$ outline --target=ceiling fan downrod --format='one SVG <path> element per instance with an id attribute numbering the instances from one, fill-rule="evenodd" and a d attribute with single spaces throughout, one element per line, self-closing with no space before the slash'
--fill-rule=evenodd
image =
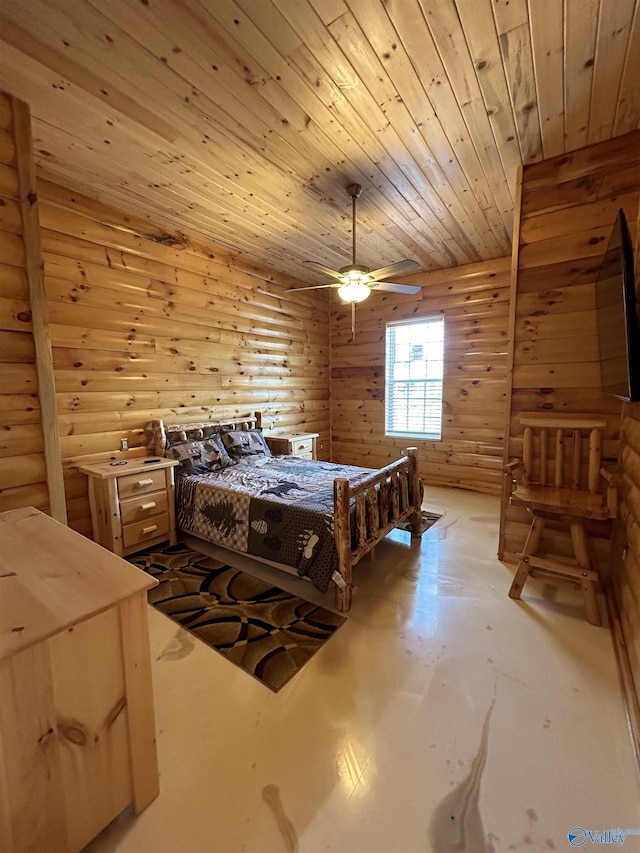
<path id="1" fill-rule="evenodd" d="M 362 193 L 362 186 L 358 184 L 351 184 L 346 187 L 346 191 L 352 200 L 352 265 L 356 267 L 356 201 Z"/>

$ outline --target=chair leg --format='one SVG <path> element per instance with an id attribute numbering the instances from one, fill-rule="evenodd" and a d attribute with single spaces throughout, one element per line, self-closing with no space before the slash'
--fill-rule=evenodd
<path id="1" fill-rule="evenodd" d="M 587 622 L 600 627 L 602 623 L 596 593 L 596 582 L 592 578 L 592 562 L 590 557 L 588 541 L 583 523 L 576 522 L 570 525 L 572 540 L 578 566 L 585 569 L 589 572 L 590 577 L 584 577 L 580 579 L 580 584 L 584 597 Z"/>
<path id="2" fill-rule="evenodd" d="M 545 520 L 537 516 L 534 516 L 522 553 L 520 555 L 520 560 L 517 566 L 515 575 L 509 591 L 509 597 L 515 600 L 519 599 L 530 572 L 530 568 L 527 557 L 534 555 L 537 552 L 545 525 Z"/>

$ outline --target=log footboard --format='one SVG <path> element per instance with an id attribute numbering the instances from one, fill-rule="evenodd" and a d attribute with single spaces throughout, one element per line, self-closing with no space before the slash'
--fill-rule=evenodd
<path id="1" fill-rule="evenodd" d="M 346 478 L 337 478 L 334 482 L 334 535 L 338 559 L 338 572 L 334 579 L 336 587 L 336 607 L 341 613 L 350 610 L 353 593 L 352 569 L 364 555 L 371 551 L 390 531 L 405 521 L 410 521 L 412 538 L 420 538 L 422 534 L 421 505 L 421 485 L 417 468 L 417 448 L 411 447 L 406 450 L 406 456 L 378 470 L 353 489 Z"/>

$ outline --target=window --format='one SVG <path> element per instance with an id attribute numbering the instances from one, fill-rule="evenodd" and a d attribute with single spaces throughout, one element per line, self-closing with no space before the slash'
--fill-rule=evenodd
<path id="1" fill-rule="evenodd" d="M 411 437 L 440 440 L 441 436 L 443 382 L 444 318 L 439 317 L 422 320 L 387 324 L 386 333 L 385 431 L 388 436 Z"/>

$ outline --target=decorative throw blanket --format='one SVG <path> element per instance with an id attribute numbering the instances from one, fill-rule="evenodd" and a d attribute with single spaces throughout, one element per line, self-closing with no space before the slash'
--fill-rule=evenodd
<path id="1" fill-rule="evenodd" d="M 221 472 L 179 476 L 176 493 L 178 525 L 182 531 L 191 531 L 219 545 L 296 568 L 299 575 L 308 577 L 321 592 L 326 592 L 333 573 L 337 568 L 337 556 L 333 536 L 333 479 L 344 476 L 354 486 L 372 473 L 372 469 L 308 460 L 292 456 L 263 457 L 244 457 Z"/>

